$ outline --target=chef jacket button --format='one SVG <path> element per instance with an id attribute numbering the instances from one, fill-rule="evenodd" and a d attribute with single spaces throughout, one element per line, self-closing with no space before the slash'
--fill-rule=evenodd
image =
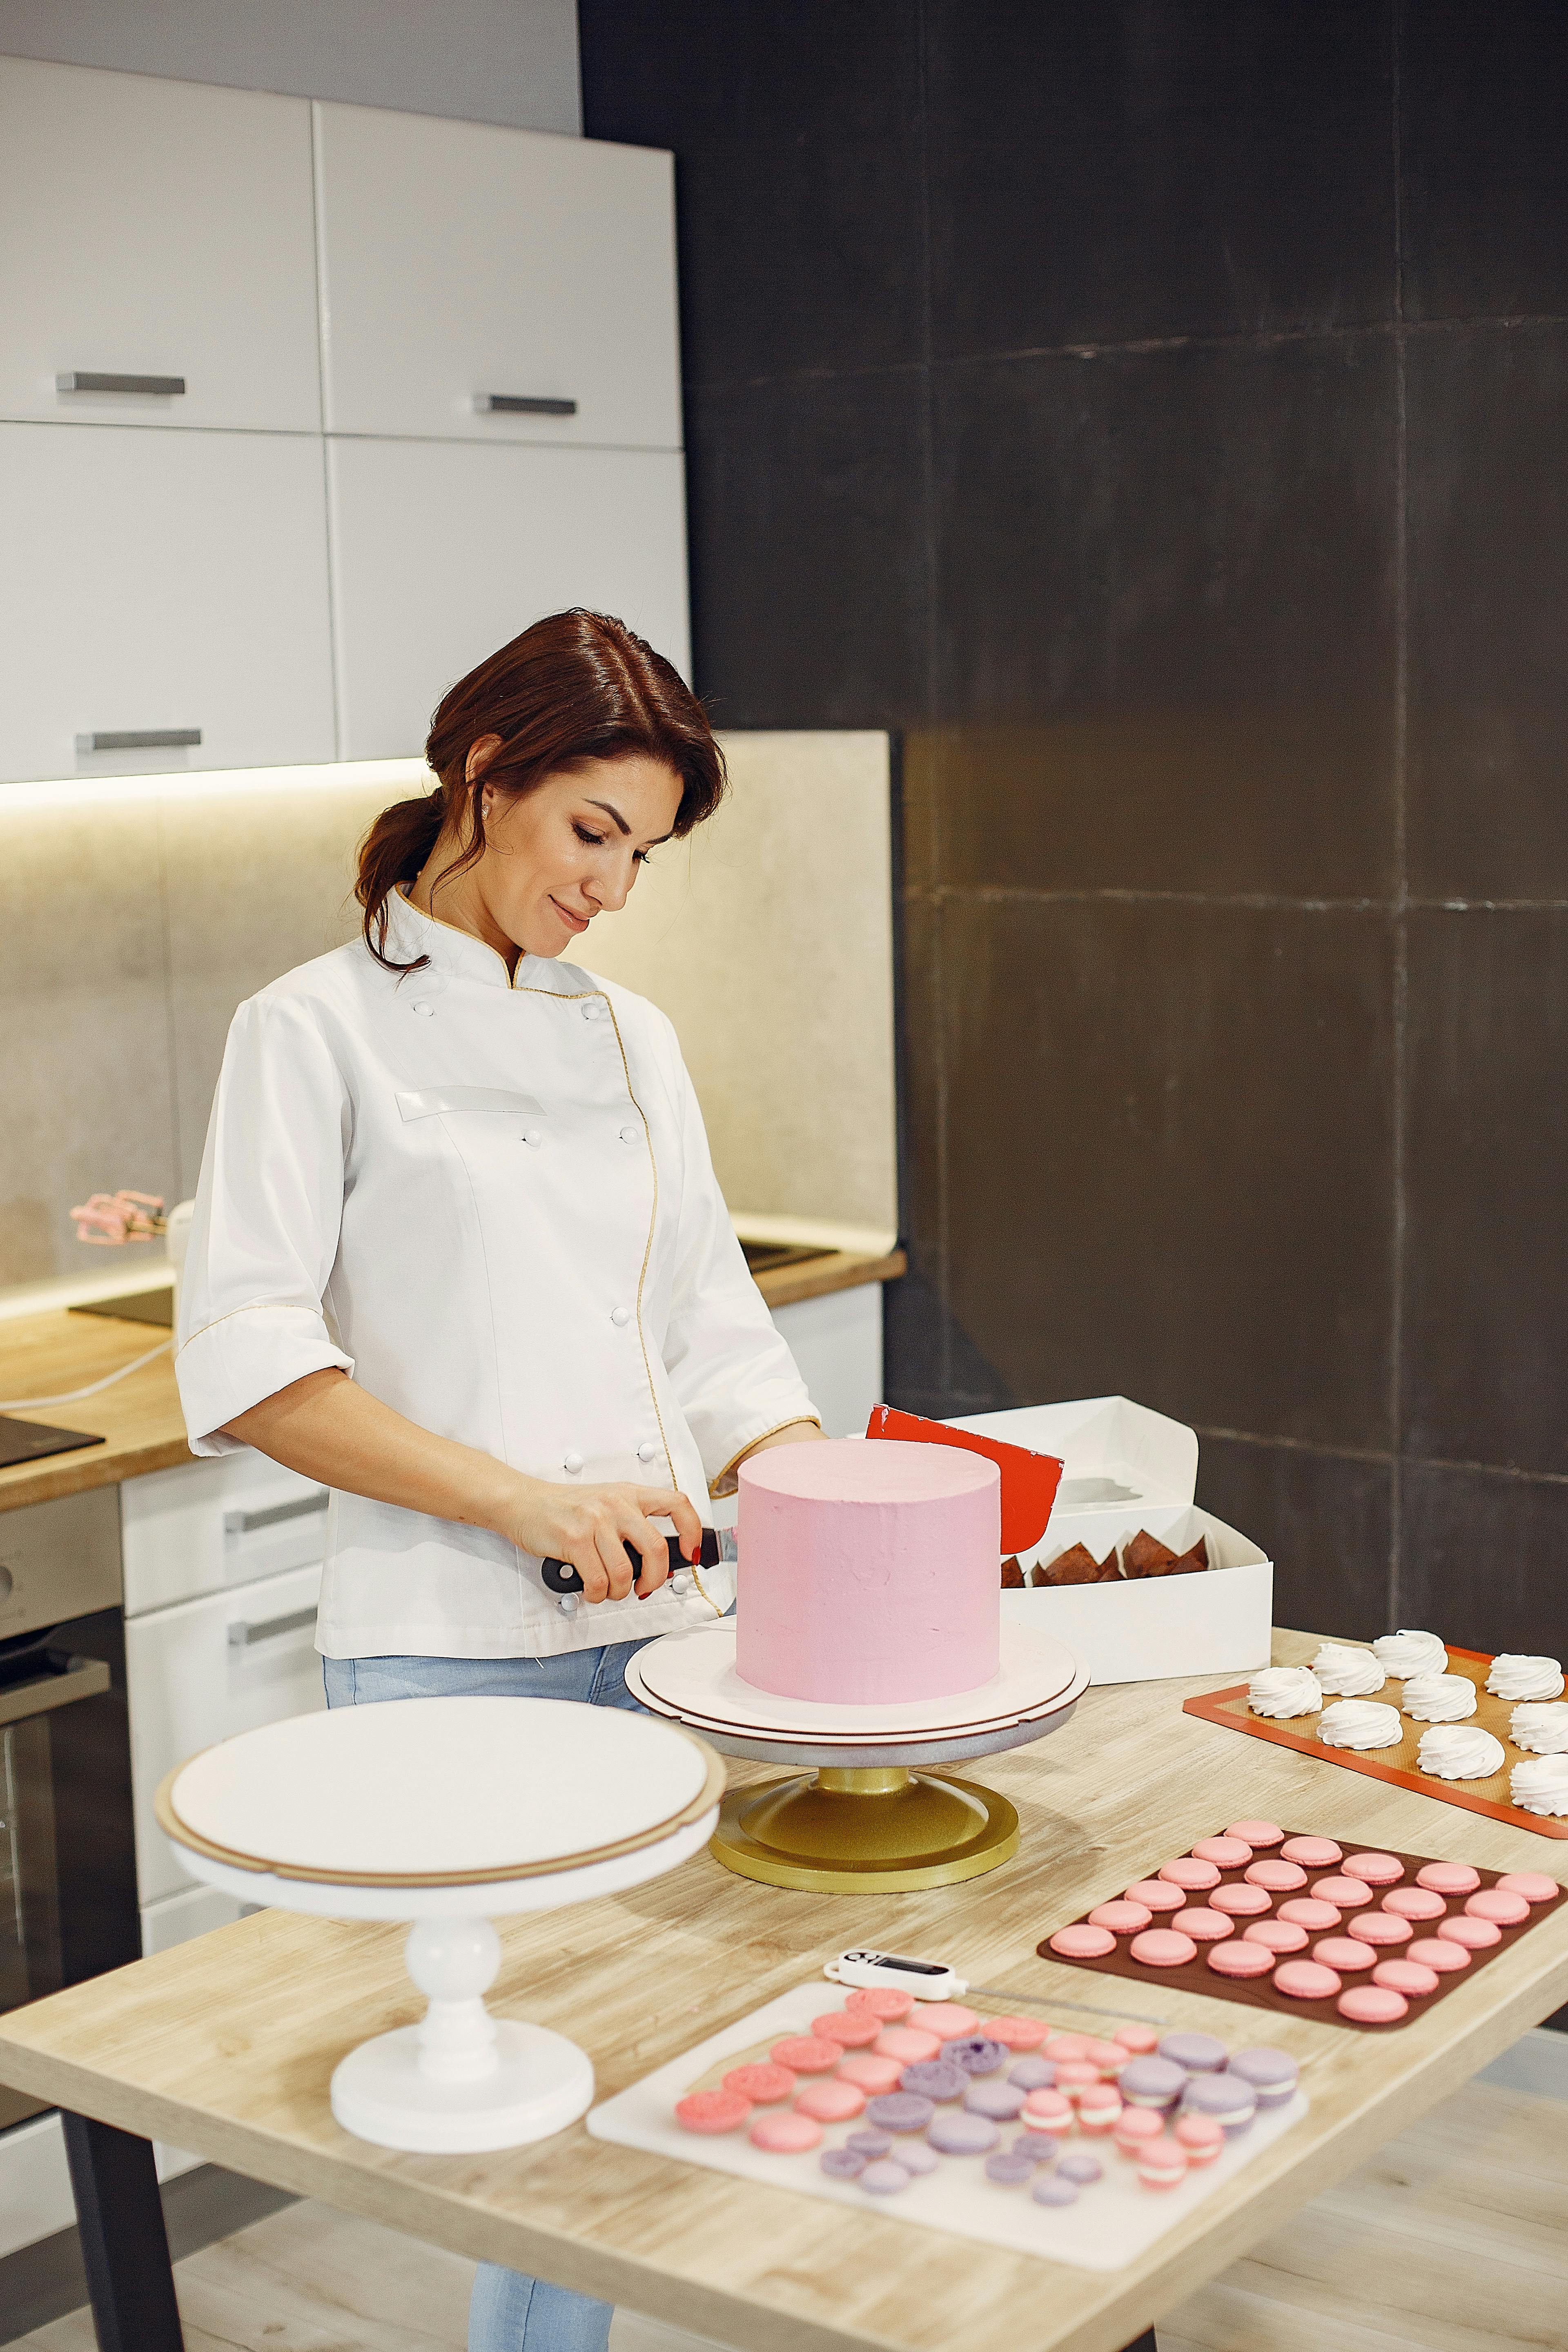
<path id="1" fill-rule="evenodd" d="M 587 998 L 581 1006 L 584 1019 L 592 1020 L 598 1018 L 600 1009 L 596 1000 Z"/>
<path id="2" fill-rule="evenodd" d="M 526 1145 L 537 1147 L 542 1143 L 543 1138 L 542 1130 L 536 1129 L 530 1129 L 523 1131 L 522 1140 Z"/>
<path id="3" fill-rule="evenodd" d="M 581 1454 L 574 1450 L 565 1454 L 563 1466 L 568 1474 L 573 1475 L 580 1472 L 584 1465 L 584 1458 Z"/>
<path id="4" fill-rule="evenodd" d="M 619 1130 L 619 1139 L 625 1143 L 634 1143 L 637 1139 L 638 1131 L 636 1127 L 628 1125 L 622 1127 Z"/>
<path id="5" fill-rule="evenodd" d="M 654 1459 L 659 1451 L 658 1444 L 651 1441 L 646 1441 L 637 1447 L 637 1457 L 640 1462 L 647 1463 Z"/>
<path id="6" fill-rule="evenodd" d="M 412 1009 L 416 1015 L 427 1018 L 434 1016 L 435 1007 L 426 1001 L 419 1000 L 413 1003 Z"/>
<path id="7" fill-rule="evenodd" d="M 626 1326 L 630 1320 L 630 1312 L 625 1307 L 618 1307 L 611 1311 L 611 1320 L 617 1328 Z"/>

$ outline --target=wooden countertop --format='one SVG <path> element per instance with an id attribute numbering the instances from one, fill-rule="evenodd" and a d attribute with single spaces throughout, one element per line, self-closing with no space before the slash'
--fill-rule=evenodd
<path id="1" fill-rule="evenodd" d="M 594 2140 L 580 2124 L 542 2143 L 490 2156 L 407 2157 L 355 2141 L 331 2120 L 327 2089 L 333 2064 L 361 2040 L 419 2014 L 402 1964 L 403 1927 L 340 1924 L 270 1911 L 0 2019 L 0 2081 L 473 2257 L 494 2259 L 752 2352 L 1116 2352 L 1317 2193 L 1350 2171 L 1568 1997 L 1568 1906 L 1399 2031 L 1377 2035 L 1244 2009 L 1163 1985 L 1111 1984 L 1100 1997 L 1163 2022 L 1288 2047 L 1300 2060 L 1310 2112 L 1132 2263 L 1110 2273 L 1075 2269 Z M 973 1984 L 1062 2004 L 1095 2000 L 1097 1979 L 1035 1955 L 1041 1936 L 1230 1819 L 1261 1814 L 1345 1842 L 1563 1874 L 1563 1845 L 1182 1714 L 1183 1698 L 1234 1676 L 1093 1688 L 1055 1737 L 963 1769 L 1017 1804 L 1025 1834 L 1020 1856 L 998 1872 L 947 1890 L 853 1900 L 777 1890 L 730 1875 L 705 1853 L 666 1878 L 584 1907 L 500 1922 L 504 1955 L 491 2005 L 569 2032 L 590 2053 L 603 2098 L 769 1999 L 811 1978 L 849 1942 L 948 1957 Z M 1304 1663 L 1318 1637 L 1279 1633 L 1275 1661 Z M 733 1765 L 732 1780 L 767 1778 L 763 1768 Z M 1054 2021 L 1080 2029 L 1086 2019 L 1063 2007 Z"/>
<path id="2" fill-rule="evenodd" d="M 189 1450 L 169 1352 L 100 1393 L 72 1405 L 39 1408 L 19 1416 L 103 1435 L 106 1444 L 0 1468 L 0 1511 L 41 1502 L 190 1462 Z M 0 1321 L 0 1398 L 44 1397 L 78 1390 L 143 1355 L 166 1336 L 154 1326 L 59 1310 Z M 843 1251 L 759 1276 L 758 1286 L 771 1308 L 869 1283 L 895 1279 L 907 1269 L 903 1252 L 879 1256 Z"/>

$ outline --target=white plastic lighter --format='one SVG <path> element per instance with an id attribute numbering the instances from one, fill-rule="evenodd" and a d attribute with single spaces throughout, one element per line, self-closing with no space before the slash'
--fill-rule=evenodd
<path id="1" fill-rule="evenodd" d="M 833 1981 L 855 1988 L 893 1988 L 922 2000 L 945 2000 L 963 1995 L 969 1982 L 943 1962 L 854 1948 L 824 1965 L 824 1975 Z"/>

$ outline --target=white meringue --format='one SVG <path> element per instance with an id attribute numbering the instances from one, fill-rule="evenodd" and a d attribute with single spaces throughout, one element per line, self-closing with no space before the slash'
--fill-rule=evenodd
<path id="1" fill-rule="evenodd" d="M 1528 1703 L 1514 1706 L 1510 1724 L 1510 1737 L 1517 1747 L 1541 1754 L 1568 1753 L 1568 1703 Z"/>
<path id="2" fill-rule="evenodd" d="M 1251 1676 L 1248 1685 L 1248 1705 L 1252 1712 L 1266 1717 L 1295 1717 L 1318 1711 L 1323 1706 L 1323 1692 L 1314 1675 L 1306 1667 L 1267 1668 Z"/>
<path id="3" fill-rule="evenodd" d="M 1310 1666 L 1324 1692 L 1347 1696 L 1366 1696 L 1383 1688 L 1386 1675 L 1373 1654 L 1369 1650 L 1324 1641 Z"/>
<path id="4" fill-rule="evenodd" d="M 1447 1670 L 1447 1654 L 1443 1643 L 1432 1633 L 1402 1629 L 1394 1634 L 1382 1637 L 1372 1643 L 1373 1654 L 1387 1674 L 1397 1678 L 1442 1674 Z"/>
<path id="5" fill-rule="evenodd" d="M 1555 1659 L 1524 1654 L 1500 1654 L 1493 1659 L 1487 1681 L 1488 1692 L 1510 1701 L 1547 1701 L 1559 1697 L 1564 1690 L 1564 1678 L 1561 1664 Z"/>
<path id="6" fill-rule="evenodd" d="M 1479 1701 L 1475 1685 L 1465 1675 L 1442 1673 L 1423 1674 L 1410 1676 L 1405 1682 L 1402 1703 L 1405 1712 L 1416 1720 L 1438 1723 L 1457 1721 L 1474 1715 Z"/>
<path id="7" fill-rule="evenodd" d="M 1397 1744 L 1404 1736 L 1398 1709 L 1389 1705 L 1349 1698 L 1325 1707 L 1319 1722 L 1318 1736 L 1324 1745 L 1357 1749 L 1380 1748 Z"/>
<path id="8" fill-rule="evenodd" d="M 1505 1752 L 1500 1742 L 1479 1726 L 1439 1725 L 1421 1736 L 1416 1762 L 1421 1772 L 1448 1780 L 1475 1780 L 1491 1777 L 1504 1769 Z"/>
<path id="9" fill-rule="evenodd" d="M 1514 1767 L 1510 1778 L 1510 1790 L 1514 1805 L 1542 1815 L 1568 1816 L 1568 1757 L 1555 1754 L 1526 1760 Z"/>

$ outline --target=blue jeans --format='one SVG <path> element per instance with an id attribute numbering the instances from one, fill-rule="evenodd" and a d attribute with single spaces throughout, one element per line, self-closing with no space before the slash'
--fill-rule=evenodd
<path id="1" fill-rule="evenodd" d="M 642 1643 L 629 1643 L 580 1650 L 542 1660 L 528 1657 L 486 1660 L 392 1656 L 322 1660 L 329 1707 L 428 1696 L 506 1696 L 566 1699 L 641 1712 L 624 1685 L 625 1663 Z M 478 2265 L 469 2311 L 468 2352 L 607 2352 L 612 2306 L 491 2263 Z"/>

